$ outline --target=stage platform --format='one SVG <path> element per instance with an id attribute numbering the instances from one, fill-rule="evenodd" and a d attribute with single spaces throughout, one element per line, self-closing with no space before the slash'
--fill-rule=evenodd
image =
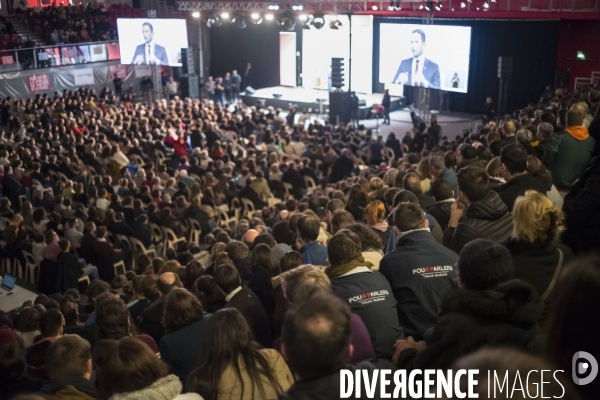
<path id="1" fill-rule="evenodd" d="M 255 104 L 257 100 L 264 100 L 266 106 L 271 106 L 287 111 L 290 105 L 296 105 L 299 112 L 305 108 L 309 110 L 309 113 L 326 114 L 329 107 L 329 92 L 325 90 L 308 89 L 301 87 L 293 87 L 278 86 L 258 89 L 257 89 L 254 94 L 244 93 L 241 96 L 245 104 L 250 106 Z M 357 93 L 358 98 L 365 101 L 365 105 L 359 107 L 365 114 L 372 105 L 381 103 L 383 96 L 382 92 L 369 95 Z M 390 110 L 393 111 L 400 108 L 401 104 L 401 99 L 397 97 L 392 97 Z M 279 98 L 273 95 L 281 95 Z M 320 100 L 322 103 L 322 110 L 321 107 Z"/>

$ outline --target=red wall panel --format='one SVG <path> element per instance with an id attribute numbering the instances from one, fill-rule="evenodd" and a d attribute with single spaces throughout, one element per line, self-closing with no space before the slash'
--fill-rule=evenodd
<path id="1" fill-rule="evenodd" d="M 596 21 L 565 21 L 560 21 L 559 36 L 559 42 L 557 56 L 557 68 L 567 68 L 570 72 L 570 89 L 572 89 L 576 78 L 580 77 L 587 78 L 591 77 L 591 73 L 596 71 L 600 72 L 600 23 Z M 594 62 L 582 61 L 568 61 L 565 57 L 576 57 L 578 51 L 582 51 L 588 58 L 595 57 L 598 61 Z"/>

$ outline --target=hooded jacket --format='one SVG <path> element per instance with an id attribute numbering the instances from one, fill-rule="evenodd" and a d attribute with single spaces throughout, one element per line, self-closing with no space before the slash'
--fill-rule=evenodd
<path id="1" fill-rule="evenodd" d="M 538 342 L 542 333 L 539 323 L 544 311 L 544 304 L 532 286 L 518 279 L 512 279 L 485 290 L 474 290 L 466 289 L 452 291 L 446 298 L 443 304 L 443 312 L 435 326 L 431 338 L 427 343 L 427 348 L 420 351 L 409 349 L 402 351 L 397 364 L 399 368 L 416 369 L 447 369 L 456 360 L 485 346 L 509 346 L 531 351 Z"/>
<path id="2" fill-rule="evenodd" d="M 414 230 L 406 233 L 400 237 L 396 249 L 386 255 L 381 261 L 379 270 L 389 282 L 395 298 L 398 303 L 397 308 L 400 323 L 406 335 L 421 337 L 427 330 L 435 325 L 441 310 L 441 300 L 446 292 L 454 288 L 455 284 L 453 278 L 454 266 L 458 257 L 456 253 L 436 242 L 431 234 L 425 230 Z"/>
<path id="3" fill-rule="evenodd" d="M 496 192 L 490 190 L 489 194 L 482 200 L 474 202 L 469 206 L 456 228 L 449 227 L 444 231 L 443 244 L 458 254 L 467 243 L 478 238 L 488 239 L 498 243 L 506 242 L 510 238 L 513 227 L 512 224 L 512 218 L 507 207 Z"/>
<path id="4" fill-rule="evenodd" d="M 560 189 L 567 189 L 578 179 L 582 176 L 590 161 L 595 145 L 595 141 L 588 133 L 587 129 L 581 126 L 574 126 L 566 129 L 566 131 L 552 136 L 552 140 L 546 150 L 542 160 L 551 171 L 554 185 Z"/>
<path id="5" fill-rule="evenodd" d="M 100 397 L 96 388 L 91 381 L 83 377 L 75 377 L 73 378 L 65 378 L 53 380 L 49 385 L 42 388 L 42 393 L 44 393 L 44 398 L 52 400 L 89 400 L 96 399 Z"/>
<path id="6" fill-rule="evenodd" d="M 516 176 L 509 180 L 505 183 L 492 189 L 500 194 L 500 197 L 511 213 L 515 202 L 518 197 L 523 195 L 528 190 L 534 190 L 545 195 L 548 190 L 546 190 L 547 186 L 540 180 L 533 177 L 526 171 L 524 174 Z"/>

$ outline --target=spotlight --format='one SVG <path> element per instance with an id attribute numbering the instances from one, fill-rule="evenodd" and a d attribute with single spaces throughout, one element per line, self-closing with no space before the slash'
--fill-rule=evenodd
<path id="1" fill-rule="evenodd" d="M 323 14 L 321 13 L 316 13 L 318 14 L 314 14 L 313 17 L 311 24 L 313 26 L 317 29 L 321 29 L 325 24 L 325 19 Z"/>
<path id="2" fill-rule="evenodd" d="M 200 12 L 196 11 L 191 14 L 193 18 L 199 18 L 200 16 Z"/>
<path id="3" fill-rule="evenodd" d="M 489 5 L 486 1 L 483 5 L 484 10 L 485 9 L 488 9 L 489 7 Z"/>
<path id="4" fill-rule="evenodd" d="M 308 19 L 308 15 L 304 14 L 300 14 L 299 17 L 298 17 L 300 21 L 307 21 Z"/>
<path id="5" fill-rule="evenodd" d="M 394 7 L 392 6 L 388 6 L 388 10 L 390 11 L 394 10 Z"/>
<path id="6" fill-rule="evenodd" d="M 256 13 L 254 13 L 251 15 L 251 19 L 252 23 L 257 25 L 262 23 L 263 21 L 263 19 L 260 14 Z"/>
<path id="7" fill-rule="evenodd" d="M 461 2 L 460 5 L 461 8 L 465 8 L 466 6 L 467 5 L 463 2 Z"/>
<path id="8" fill-rule="evenodd" d="M 287 11 L 283 14 L 278 16 L 278 24 L 282 26 L 287 30 L 292 32 L 295 28 L 296 22 L 296 18 L 294 13 L 290 11 Z"/>
<path id="9" fill-rule="evenodd" d="M 337 19 L 332 19 L 330 22 L 330 29 L 338 30 L 341 25 L 342 27 L 342 23 L 336 18 Z"/>
<path id="10" fill-rule="evenodd" d="M 297 11 L 297 6 L 293 5 L 295 6 L 292 6 L 292 10 Z"/>
<path id="11" fill-rule="evenodd" d="M 266 20 L 270 21 L 274 19 L 274 18 L 273 14 L 266 14 L 265 16 Z"/>
<path id="12" fill-rule="evenodd" d="M 378 7 L 376 6 L 372 6 L 372 10 L 375 11 L 379 10 L 378 9 Z"/>
<path id="13" fill-rule="evenodd" d="M 229 19 L 229 13 L 225 12 L 221 14 L 221 18 L 224 19 Z"/>
<path id="14" fill-rule="evenodd" d="M 429 6 L 425 6 L 425 10 L 428 11 L 430 11 L 430 7 Z"/>
<path id="15" fill-rule="evenodd" d="M 300 6 L 297 6 L 298 11 L 302 11 L 303 10 L 303 6 L 302 5 L 298 5 Z"/>
<path id="16" fill-rule="evenodd" d="M 478 7 L 475 9 L 478 11 L 481 9 Z"/>
<path id="17" fill-rule="evenodd" d="M 278 5 L 274 5 L 273 8 L 273 10 L 277 11 L 278 9 L 279 11 L 279 6 Z"/>
<path id="18" fill-rule="evenodd" d="M 241 29 L 243 29 L 247 27 L 246 19 L 245 15 L 241 14 L 238 14 L 234 15 L 231 21 L 234 25 Z"/>
<path id="19" fill-rule="evenodd" d="M 211 28 L 212 27 L 218 27 L 222 25 L 222 20 L 220 16 L 218 14 L 212 13 L 207 20 L 207 27 Z"/>
<path id="20" fill-rule="evenodd" d="M 419 10 L 423 10 L 424 6 L 423 8 L 423 5 L 420 5 L 419 8 Z"/>
<path id="21" fill-rule="evenodd" d="M 440 6 L 439 4 L 435 6 L 435 10 L 437 11 L 441 11 L 441 4 Z"/>

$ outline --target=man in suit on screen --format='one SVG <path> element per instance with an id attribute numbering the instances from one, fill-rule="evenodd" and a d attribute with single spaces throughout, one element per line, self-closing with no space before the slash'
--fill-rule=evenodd
<path id="1" fill-rule="evenodd" d="M 400 65 L 394 77 L 392 83 L 399 84 L 436 89 L 440 89 L 441 84 L 439 66 L 438 64 L 425 57 L 423 53 L 426 45 L 426 35 L 424 31 L 420 29 L 415 29 L 411 35 L 411 49 L 414 57 L 403 60 Z"/>
<path id="2" fill-rule="evenodd" d="M 146 43 L 138 45 L 133 57 L 132 64 L 139 65 L 169 65 L 167 53 L 164 47 L 156 44 L 153 38 L 154 33 L 152 24 L 145 22 L 142 26 L 142 31 L 145 42 Z"/>

